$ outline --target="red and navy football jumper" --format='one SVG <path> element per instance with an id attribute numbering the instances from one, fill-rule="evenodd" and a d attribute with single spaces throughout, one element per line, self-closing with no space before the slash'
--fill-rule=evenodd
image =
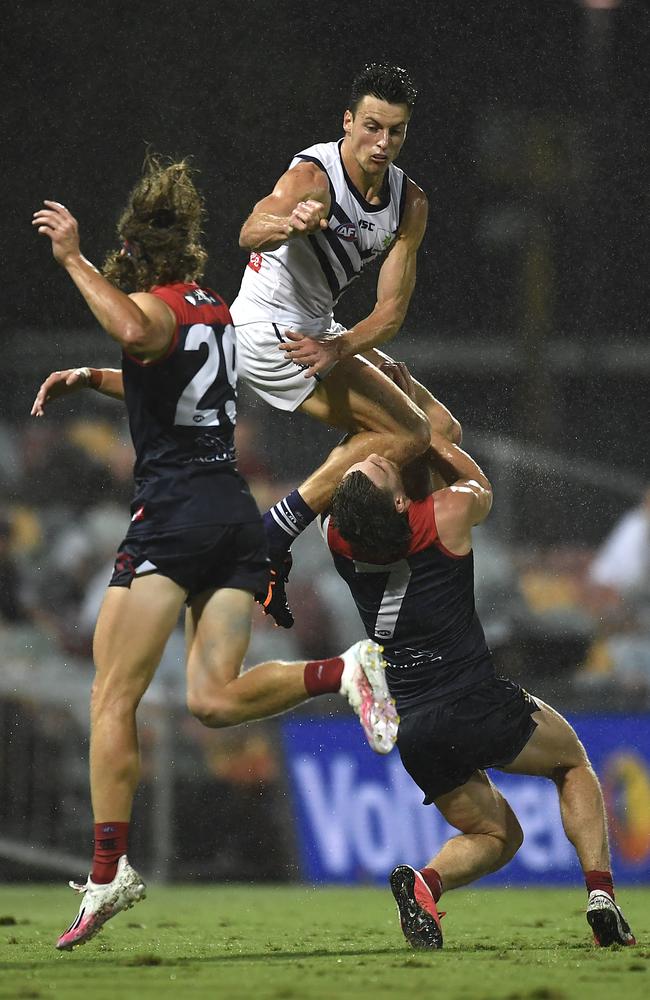
<path id="1" fill-rule="evenodd" d="M 410 504 L 408 514 L 412 535 L 408 550 L 402 558 L 386 563 L 370 562 L 342 538 L 330 519 L 326 520 L 326 538 L 337 570 L 349 587 L 368 636 L 384 646 L 389 688 L 402 715 L 432 701 L 466 689 L 495 676 L 494 665 L 474 605 L 473 554 L 458 556 L 448 551 L 440 541 L 435 520 L 433 495 Z"/>
<path id="2" fill-rule="evenodd" d="M 180 283 L 152 288 L 152 293 L 168 304 L 176 316 L 176 329 L 166 354 L 158 360 L 144 363 L 124 351 L 122 361 L 125 397 L 136 455 L 134 473 L 136 489 L 132 509 L 135 520 L 146 531 L 177 530 L 189 525 L 242 523 L 260 518 L 257 508 L 244 480 L 237 472 L 234 439 L 236 415 L 236 343 L 228 307 L 219 295 L 194 283 Z"/>

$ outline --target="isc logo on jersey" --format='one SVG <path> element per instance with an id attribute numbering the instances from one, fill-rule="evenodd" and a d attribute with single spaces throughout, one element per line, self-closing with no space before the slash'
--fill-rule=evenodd
<path id="1" fill-rule="evenodd" d="M 355 225 L 351 223 L 340 224 L 336 229 L 335 234 L 341 239 L 347 241 L 354 241 L 357 236 L 357 230 Z"/>

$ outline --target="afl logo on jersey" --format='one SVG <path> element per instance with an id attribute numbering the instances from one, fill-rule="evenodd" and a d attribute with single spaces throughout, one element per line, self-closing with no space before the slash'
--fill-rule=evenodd
<path id="1" fill-rule="evenodd" d="M 341 239 L 347 241 L 354 241 L 357 236 L 357 230 L 355 225 L 351 223 L 346 223 L 338 226 L 335 231 L 336 235 Z"/>

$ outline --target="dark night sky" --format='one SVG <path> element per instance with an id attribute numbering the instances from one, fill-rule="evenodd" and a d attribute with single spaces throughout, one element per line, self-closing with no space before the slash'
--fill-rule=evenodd
<path id="1" fill-rule="evenodd" d="M 180 3 L 18 0 L 3 7 L 0 116 L 5 214 L 0 322 L 8 349 L 0 376 L 1 418 L 22 421 L 35 385 L 51 368 L 80 363 L 118 363 L 104 337 L 93 329 L 82 300 L 51 259 L 48 244 L 30 229 L 31 214 L 45 197 L 63 201 L 79 219 L 84 253 L 98 265 L 115 240 L 114 222 L 141 167 L 146 146 L 173 156 L 192 155 L 207 204 L 208 283 L 233 300 L 246 257 L 238 247 L 238 229 L 255 201 L 267 193 L 293 153 L 313 142 L 339 138 L 350 80 L 367 60 L 404 64 L 416 79 L 421 93 L 399 163 L 430 196 L 430 222 L 419 257 L 418 283 L 406 323 L 390 352 L 405 358 L 469 429 L 541 445 L 578 462 L 590 458 L 636 474 L 647 452 L 650 351 L 646 348 L 650 281 L 648 126 L 650 106 L 650 6 L 643 0 L 623 0 L 616 11 L 587 14 L 576 0 L 425 0 L 367 2 L 264 0 Z M 374 302 L 373 278 L 357 283 L 336 312 L 348 324 L 368 313 Z M 547 524 L 565 523 L 568 535 L 590 523 L 595 537 L 612 512 L 602 509 L 600 521 L 565 503 L 561 511 L 547 510 Z M 287 425 L 264 407 L 253 410 L 262 436 Z M 519 520 L 538 519 L 535 490 L 529 508 L 520 504 Z M 302 450 L 309 465 L 324 444 Z M 90 331 L 75 341 L 72 329 Z"/>
<path id="2" fill-rule="evenodd" d="M 145 144 L 174 155 L 192 154 L 208 204 L 209 280 L 230 299 L 236 292 L 243 257 L 237 246 L 238 228 L 254 201 L 267 191 L 293 152 L 307 144 L 338 137 L 349 81 L 364 60 L 385 59 L 407 65 L 419 83 L 421 96 L 400 163 L 430 195 L 431 221 L 423 249 L 419 285 L 411 316 L 414 325 L 454 330 L 508 324 L 509 258 L 491 259 L 476 244 L 477 221 L 487 201 L 514 197 L 520 205 L 535 197 L 534 185 L 488 177 L 477 157 L 477 129 L 493 115 L 536 114 L 553 124 L 589 112 L 592 99 L 583 70 L 584 12 L 571 0 L 500 0 L 496 2 L 286 2 L 159 2 L 55 3 L 31 0 L 14 4 L 3 15 L 5 205 L 9 208 L 9 233 L 5 232 L 7 294 L 2 296 L 2 316 L 25 325 L 86 325 L 84 306 L 49 261 L 45 246 L 29 231 L 30 214 L 44 196 L 64 201 L 79 218 L 85 253 L 98 263 L 114 238 L 114 220 L 142 162 Z M 646 302 L 636 280 L 638 256 L 627 249 L 636 235 L 648 177 L 641 146 L 641 123 L 648 108 L 648 14 L 643 4 L 630 0 L 615 14 L 612 61 L 618 130 L 615 140 L 624 198 L 612 191 L 600 211 L 615 218 L 620 239 L 615 255 L 624 272 L 612 295 L 627 302 L 624 318 L 634 328 Z M 557 239 L 558 271 L 575 266 L 575 242 Z M 561 196 L 550 199 L 555 228 L 563 233 L 570 206 Z M 358 292 L 361 309 L 372 291 Z"/>

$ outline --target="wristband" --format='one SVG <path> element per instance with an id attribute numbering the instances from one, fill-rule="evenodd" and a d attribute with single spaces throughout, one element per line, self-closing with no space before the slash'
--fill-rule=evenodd
<path id="1" fill-rule="evenodd" d="M 95 390 L 100 390 L 103 380 L 103 373 L 101 369 L 92 368 L 88 368 L 89 375 L 88 382 L 89 387 Z"/>

